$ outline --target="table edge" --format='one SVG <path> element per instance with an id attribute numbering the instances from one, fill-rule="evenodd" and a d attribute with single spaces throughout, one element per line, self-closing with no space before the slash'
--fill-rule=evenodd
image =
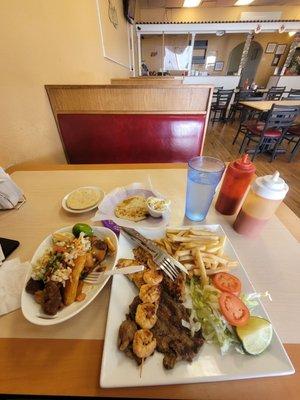
<path id="1" fill-rule="evenodd" d="M 187 167 L 187 163 L 180 162 L 176 163 L 139 163 L 117 164 L 33 164 L 29 163 L 19 164 L 14 165 L 7 168 L 6 171 L 9 175 L 15 172 L 26 171 L 44 171 L 67 170 L 99 170 L 97 169 L 106 170 L 112 170 L 143 169 L 183 169 Z"/>

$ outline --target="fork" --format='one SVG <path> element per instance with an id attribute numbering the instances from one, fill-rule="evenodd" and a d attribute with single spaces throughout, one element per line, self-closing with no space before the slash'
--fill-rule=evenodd
<path id="1" fill-rule="evenodd" d="M 94 284 L 102 283 L 102 278 L 106 276 L 110 276 L 118 274 L 123 274 L 121 275 L 136 273 L 144 270 L 144 265 L 134 265 L 136 266 L 132 266 L 116 269 L 101 272 L 97 271 L 94 271 L 90 272 L 84 280 L 83 280 L 85 283 Z"/>
<path id="2" fill-rule="evenodd" d="M 178 275 L 180 271 L 182 271 L 187 274 L 188 272 L 184 266 L 173 257 L 163 250 L 151 240 L 146 238 L 137 231 L 131 228 L 121 227 L 122 233 L 128 237 L 152 255 L 153 260 L 166 275 L 173 281 L 175 280 Z"/>
<path id="3" fill-rule="evenodd" d="M 170 257 L 162 251 L 163 252 L 159 253 L 153 257 L 153 260 L 166 275 L 173 281 L 176 279 L 179 273 L 179 269 L 174 265 L 170 259 Z"/>

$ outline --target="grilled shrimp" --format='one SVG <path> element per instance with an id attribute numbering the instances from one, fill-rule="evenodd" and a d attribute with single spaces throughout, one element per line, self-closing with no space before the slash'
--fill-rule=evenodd
<path id="1" fill-rule="evenodd" d="M 157 321 L 156 309 L 156 305 L 151 303 L 141 303 L 143 304 L 139 304 L 136 310 L 135 320 L 136 322 L 141 328 L 146 329 L 150 329 L 154 326 Z"/>
<path id="2" fill-rule="evenodd" d="M 139 296 L 143 303 L 155 303 L 159 301 L 161 291 L 160 286 L 156 285 L 149 284 L 145 284 L 140 287 L 140 289 Z"/>
<path id="3" fill-rule="evenodd" d="M 158 285 L 162 281 L 163 277 L 163 275 L 161 271 L 152 269 L 147 269 L 143 274 L 143 278 L 146 284 Z"/>
<path id="4" fill-rule="evenodd" d="M 133 351 L 138 357 L 143 358 L 149 357 L 154 351 L 156 347 L 156 340 L 153 336 L 152 332 L 150 330 L 146 329 L 141 329 L 136 332 L 134 336 L 133 343 Z"/>

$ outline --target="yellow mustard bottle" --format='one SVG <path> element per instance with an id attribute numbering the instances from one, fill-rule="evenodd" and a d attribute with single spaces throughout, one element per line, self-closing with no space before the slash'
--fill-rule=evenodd
<path id="1" fill-rule="evenodd" d="M 279 175 L 278 170 L 272 175 L 267 175 L 262 177 L 258 177 L 253 183 L 249 191 L 233 225 L 233 228 L 239 233 L 251 237 L 258 237 L 266 224 L 273 215 L 280 204 L 285 197 L 289 189 L 288 185 L 285 182 Z"/>

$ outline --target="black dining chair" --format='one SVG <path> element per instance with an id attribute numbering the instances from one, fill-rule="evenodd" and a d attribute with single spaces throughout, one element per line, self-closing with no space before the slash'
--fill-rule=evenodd
<path id="1" fill-rule="evenodd" d="M 290 90 L 286 99 L 291 100 L 300 100 L 300 89 L 290 89 Z"/>
<path id="2" fill-rule="evenodd" d="M 214 87 L 212 99 L 212 105 L 215 104 L 217 96 L 218 91 L 223 89 L 223 86 L 218 86 L 220 87 Z"/>
<path id="3" fill-rule="evenodd" d="M 265 101 L 266 100 L 272 100 L 277 101 L 281 100 L 281 98 L 286 88 L 287 87 L 272 87 L 268 90 Z"/>
<path id="4" fill-rule="evenodd" d="M 251 142 L 256 143 L 256 146 L 253 150 L 252 162 L 259 152 L 263 152 L 267 150 L 271 152 L 271 157 L 270 161 L 274 160 L 280 143 L 281 143 L 284 136 L 292 124 L 299 113 L 299 107 L 295 106 L 282 106 L 273 104 L 273 105 L 267 116 L 266 121 L 258 121 L 254 124 L 248 123 L 247 130 L 240 148 L 239 152 L 243 153 L 248 147 Z M 246 151 L 250 153 L 247 149 Z"/>
<path id="5" fill-rule="evenodd" d="M 243 110 L 244 110 L 244 106 L 239 102 L 242 101 L 254 101 L 261 100 L 261 98 L 255 96 L 256 92 L 255 90 L 238 90 L 235 94 L 233 102 L 230 107 L 229 115 L 228 117 L 229 121 L 233 122 L 235 119 L 237 113 L 239 113 L 240 118 Z"/>
<path id="6" fill-rule="evenodd" d="M 289 144 L 291 143 L 295 143 L 294 144 L 293 148 L 290 154 L 289 162 L 291 162 L 295 157 L 300 149 L 300 124 L 297 124 L 290 126 L 287 131 L 284 135 L 282 139 L 282 141 L 287 140 Z"/>
<path id="7" fill-rule="evenodd" d="M 227 110 L 233 94 L 234 90 L 223 90 L 219 89 L 217 93 L 216 98 L 214 103 L 212 103 L 211 110 L 213 115 L 211 120 L 214 125 L 214 122 L 226 122 L 226 118 Z"/>

